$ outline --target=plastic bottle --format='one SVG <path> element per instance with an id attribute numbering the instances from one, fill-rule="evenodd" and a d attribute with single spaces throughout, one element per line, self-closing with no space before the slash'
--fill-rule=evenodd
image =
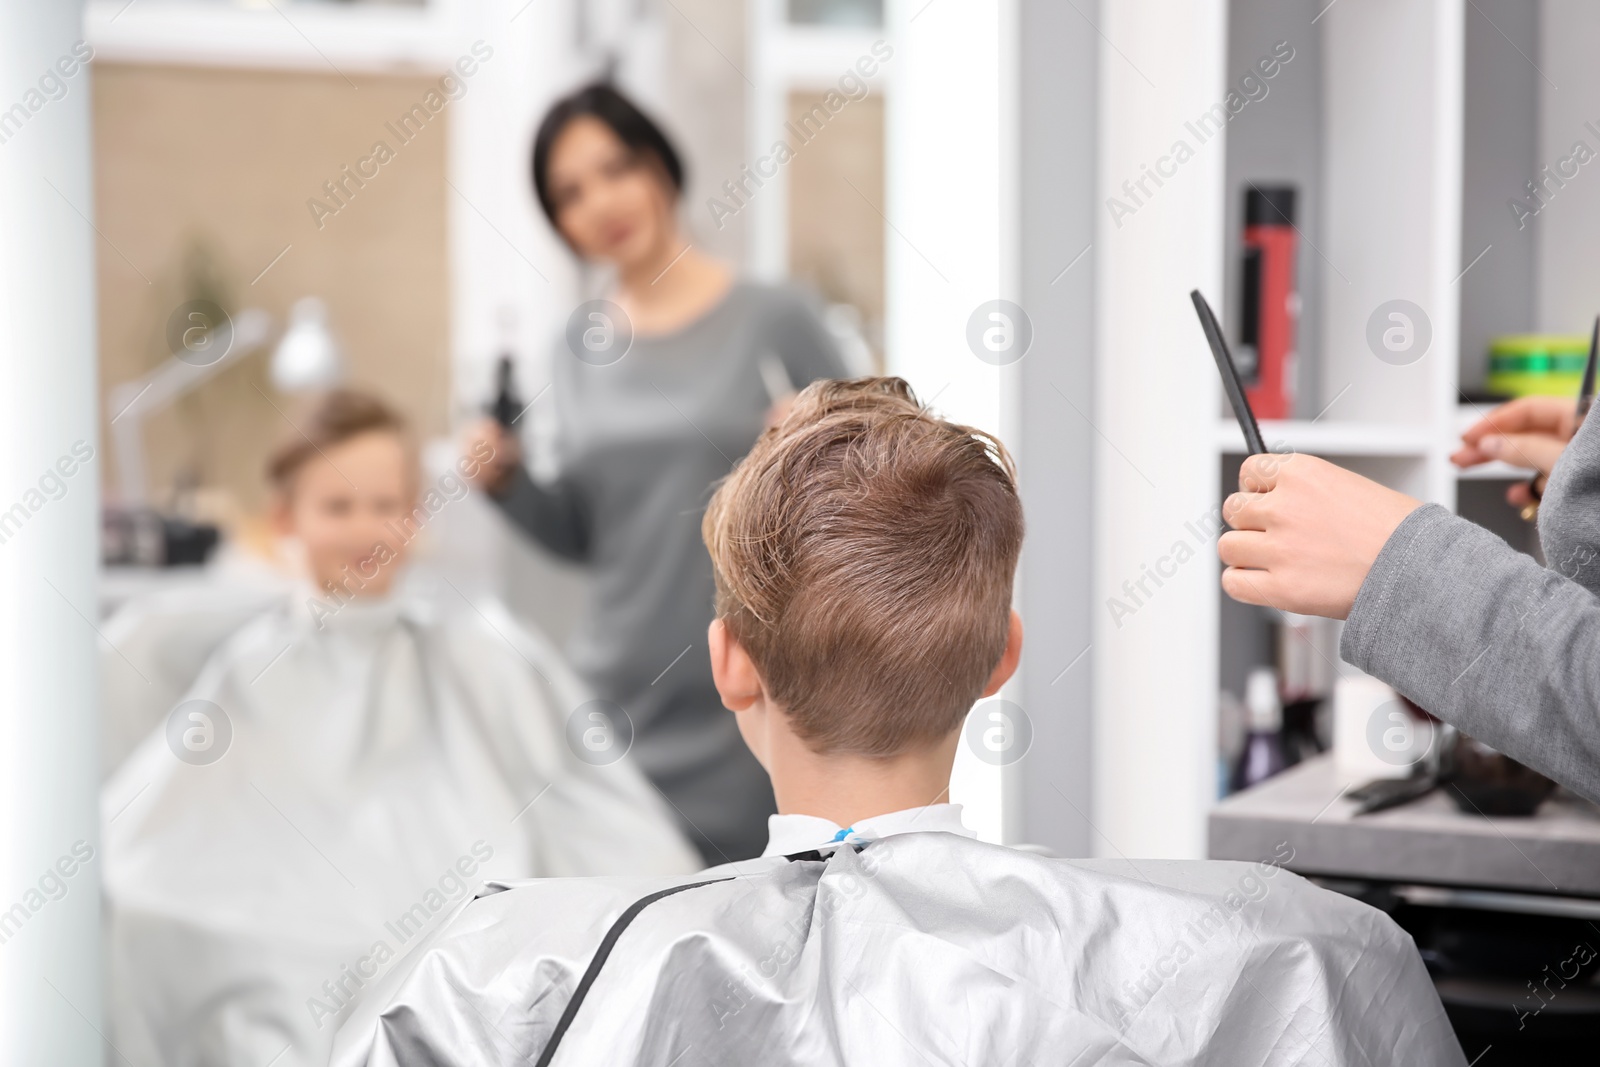
<path id="1" fill-rule="evenodd" d="M 1248 715 L 1248 728 L 1243 748 L 1235 767 L 1231 786 L 1236 791 L 1249 788 L 1282 771 L 1287 766 L 1282 737 L 1282 710 L 1276 673 L 1270 666 L 1253 669 L 1249 676 L 1246 688 L 1246 704 Z"/>

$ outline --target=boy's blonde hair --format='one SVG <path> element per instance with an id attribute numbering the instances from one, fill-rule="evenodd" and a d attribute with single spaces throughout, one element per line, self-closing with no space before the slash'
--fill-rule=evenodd
<path id="1" fill-rule="evenodd" d="M 716 570 L 717 614 L 753 660 L 771 697 L 785 709 L 797 732 L 815 751 L 887 756 L 942 739 L 958 727 L 1000 659 L 1007 643 L 1013 579 L 1024 531 L 1012 459 L 994 436 L 930 416 L 901 378 L 882 377 L 813 383 L 797 396 L 785 422 L 767 431 L 718 488 L 703 520 L 703 535 Z"/>
<path id="2" fill-rule="evenodd" d="M 269 484 L 280 491 L 289 491 L 296 475 L 310 460 L 323 456 L 327 450 L 370 432 L 390 433 L 401 439 L 410 454 L 414 448 L 409 424 L 403 415 L 374 393 L 348 388 L 338 388 L 314 396 L 304 406 L 268 457 L 265 470 Z"/>

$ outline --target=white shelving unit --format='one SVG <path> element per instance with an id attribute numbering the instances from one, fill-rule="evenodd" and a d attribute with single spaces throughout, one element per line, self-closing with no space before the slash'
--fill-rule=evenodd
<path id="1" fill-rule="evenodd" d="M 1397 456 L 1421 458 L 1428 454 L 1433 443 L 1425 427 L 1406 423 L 1365 423 L 1319 420 L 1262 420 L 1259 425 L 1270 450 L 1282 453 L 1305 453 L 1326 456 Z M 1241 431 L 1232 416 L 1218 421 L 1215 446 L 1222 455 L 1239 454 L 1242 448 Z"/>
<path id="2" fill-rule="evenodd" d="M 1462 430 L 1485 409 L 1463 403 L 1462 391 L 1479 385 L 1486 337 L 1495 333 L 1582 331 L 1600 305 L 1600 268 L 1578 252 L 1600 235 L 1600 179 L 1571 178 L 1547 198 L 1537 242 L 1508 221 L 1507 201 L 1581 139 L 1595 146 L 1576 101 L 1594 99 L 1600 80 L 1578 45 L 1600 31 L 1600 13 L 1560 0 L 1531 4 L 1484 0 L 1200 1 L 1156 18 L 1133 5 L 1101 6 L 1101 195 L 1111 196 L 1182 138 L 1195 153 L 1132 216 L 1103 221 L 1096 243 L 1099 270 L 1096 427 L 1106 446 L 1098 458 L 1095 635 L 1096 821 L 1106 855 L 1204 855 L 1206 812 L 1214 801 L 1216 696 L 1223 679 L 1224 626 L 1236 626 L 1240 612 L 1220 602 L 1213 536 L 1201 543 L 1185 526 L 1217 505 L 1243 448 L 1238 429 L 1223 410 L 1209 355 L 1185 295 L 1199 287 L 1219 309 L 1232 307 L 1229 234 L 1245 181 L 1292 180 L 1302 188 L 1300 287 L 1307 309 L 1298 344 L 1317 369 L 1303 410 L 1324 415 L 1262 424 L 1273 448 L 1324 456 L 1415 496 L 1454 508 L 1463 483 L 1527 476 L 1505 463 L 1460 473 L 1448 461 Z M 1223 133 L 1198 146 L 1184 125 L 1239 87 L 1241 77 L 1281 38 L 1297 53 L 1268 94 L 1247 104 Z M 1399 298 L 1424 308 L 1432 331 L 1427 352 L 1404 366 L 1378 359 L 1366 342 L 1368 320 L 1380 305 Z M 1180 540 L 1196 554 L 1132 615 L 1111 616 L 1106 602 Z"/>

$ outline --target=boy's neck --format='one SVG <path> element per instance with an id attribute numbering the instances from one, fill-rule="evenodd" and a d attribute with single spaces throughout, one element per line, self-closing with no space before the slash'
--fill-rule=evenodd
<path id="1" fill-rule="evenodd" d="M 948 802 L 950 777 L 959 732 L 932 746 L 880 759 L 851 754 L 818 755 L 787 730 L 781 730 L 782 737 L 773 737 L 767 760 L 780 814 L 802 814 L 826 819 L 842 827 L 892 812 Z"/>

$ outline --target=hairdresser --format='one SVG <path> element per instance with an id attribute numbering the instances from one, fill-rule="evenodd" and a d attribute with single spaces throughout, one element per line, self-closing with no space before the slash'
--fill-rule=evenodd
<path id="1" fill-rule="evenodd" d="M 1540 397 L 1505 403 L 1469 429 L 1452 461 L 1465 468 L 1497 458 L 1538 470 L 1542 493 L 1537 530 L 1547 567 L 1475 524 L 1311 456 L 1256 455 L 1241 467 L 1239 490 L 1224 503 L 1224 514 L 1233 529 L 1219 539 L 1223 590 L 1240 601 L 1346 620 L 1341 656 L 1449 723 L 1589 798 L 1600 802 L 1600 447 L 1600 418 L 1577 423 L 1571 400 Z M 1513 504 L 1526 504 L 1537 490 L 1517 485 L 1507 496 Z"/>
<path id="2" fill-rule="evenodd" d="M 615 275 L 604 304 L 583 304 L 556 345 L 551 395 L 533 405 L 522 423 L 550 419 L 557 477 L 535 482 L 523 466 L 517 439 L 487 419 L 467 432 L 467 455 L 487 442 L 497 457 L 479 481 L 513 523 L 546 550 L 588 568 L 591 594 L 569 654 L 598 696 L 623 707 L 634 732 L 631 755 L 671 803 L 708 864 L 759 855 L 775 805 L 768 778 L 743 743 L 713 684 L 705 635 L 713 615 L 714 577 L 699 531 L 711 490 L 787 405 L 789 395 L 814 379 L 846 376 L 840 354 L 810 301 L 789 290 L 739 281 L 729 267 L 696 249 L 677 218 L 685 174 L 677 152 L 656 124 L 613 87 L 597 83 L 555 103 L 537 131 L 532 156 L 533 190 L 546 216 L 576 256 Z"/>

